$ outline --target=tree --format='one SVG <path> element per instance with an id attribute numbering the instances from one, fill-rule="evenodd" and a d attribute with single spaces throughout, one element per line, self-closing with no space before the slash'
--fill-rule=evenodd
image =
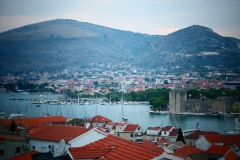
<path id="1" fill-rule="evenodd" d="M 234 113 L 240 113 L 240 103 L 236 103 L 233 107 L 234 109 Z"/>
<path id="2" fill-rule="evenodd" d="M 17 126 L 15 122 L 16 121 L 12 121 L 9 129 L 11 132 L 15 132 L 17 128 Z"/>
<path id="3" fill-rule="evenodd" d="M 149 99 L 149 103 L 150 103 L 152 111 L 153 110 L 161 110 L 161 109 L 167 102 L 165 98 L 163 97 L 155 98 L 157 97 L 153 97 Z"/>
<path id="4" fill-rule="evenodd" d="M 183 135 L 183 133 L 181 129 L 182 128 L 179 128 L 177 140 L 176 138 L 176 141 L 180 141 L 184 144 L 186 144 L 185 139 Z"/>
<path id="5" fill-rule="evenodd" d="M 99 83 L 96 81 L 94 83 L 95 87 L 98 86 Z"/>

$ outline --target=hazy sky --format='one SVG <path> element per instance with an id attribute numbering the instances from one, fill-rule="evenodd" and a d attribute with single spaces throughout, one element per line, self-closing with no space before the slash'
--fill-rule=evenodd
<path id="1" fill-rule="evenodd" d="M 183 28 L 196 24 L 208 27 L 212 29 L 219 34 L 223 36 L 228 36 L 235 37 L 240 39 L 240 0 L 0 0 L 0 32 L 6 31 L 18 27 L 47 20 L 58 19 L 71 19 L 105 26 L 117 29 L 125 30 L 143 33 L 165 35 Z"/>

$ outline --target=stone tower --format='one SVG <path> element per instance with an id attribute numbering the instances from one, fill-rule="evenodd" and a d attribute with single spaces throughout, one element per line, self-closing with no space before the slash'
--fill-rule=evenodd
<path id="1" fill-rule="evenodd" d="M 173 114 L 180 114 L 184 111 L 184 107 L 187 101 L 187 95 L 186 90 L 182 89 L 174 89 L 169 92 L 169 112 Z"/>

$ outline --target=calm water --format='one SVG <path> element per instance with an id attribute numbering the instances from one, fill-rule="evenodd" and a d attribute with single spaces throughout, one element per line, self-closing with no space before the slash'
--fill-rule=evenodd
<path id="1" fill-rule="evenodd" d="M 8 116 L 11 113 L 23 113 L 27 115 L 27 117 L 36 117 L 50 115 L 59 115 L 64 116 L 69 118 L 86 117 L 92 117 L 96 115 L 101 115 L 110 119 L 116 122 L 120 122 L 122 119 L 122 115 L 127 118 L 130 123 L 136 123 L 140 124 L 145 131 L 147 127 L 163 126 L 176 124 L 176 125 L 184 130 L 191 129 L 195 129 L 198 122 L 199 123 L 198 128 L 202 130 L 212 131 L 216 131 L 221 133 L 225 133 L 227 131 L 233 131 L 234 126 L 240 128 L 240 122 L 235 118 L 214 117 L 192 116 L 188 115 L 180 116 L 182 115 L 177 115 L 173 117 L 167 114 L 163 115 L 155 114 L 151 114 L 145 111 L 149 108 L 149 105 L 120 105 L 122 104 L 110 105 L 93 104 L 89 105 L 78 105 L 77 103 L 69 104 L 55 105 L 45 104 L 41 104 L 40 107 L 36 107 L 36 104 L 30 104 L 36 99 L 56 99 L 64 95 L 44 94 L 45 95 L 37 94 L 20 94 L 0 93 L 0 111 L 4 111 Z M 9 100 L 13 98 L 17 100 Z"/>

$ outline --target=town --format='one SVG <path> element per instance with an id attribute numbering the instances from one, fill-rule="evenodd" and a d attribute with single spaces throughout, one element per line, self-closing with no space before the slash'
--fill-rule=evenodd
<path id="1" fill-rule="evenodd" d="M 84 119 L 78 118 L 68 119 L 63 116 L 53 116 L 31 117 L 24 118 L 18 117 L 7 119 L 0 119 L 0 137 L 2 142 L 0 145 L 0 158 L 13 160 L 22 159 L 53 159 L 55 158 L 66 159 L 167 159 L 186 160 L 191 159 L 195 160 L 210 159 L 240 159 L 240 134 L 233 132 L 227 134 L 223 134 L 213 131 L 205 131 L 201 130 L 197 127 L 191 130 L 183 130 L 175 126 L 149 126 L 145 131 L 140 124 L 131 123 L 124 119 L 119 122 L 113 122 L 111 119 L 98 115 Z M 1 92 L 19 92 L 23 94 L 27 94 L 31 91 L 15 84 L 22 83 L 28 83 L 40 85 L 45 84 L 42 91 L 47 91 L 55 93 L 78 92 L 82 94 L 95 96 L 96 94 L 104 96 L 114 90 L 124 93 L 144 91 L 148 89 L 154 89 L 165 88 L 171 90 L 169 100 L 171 114 L 182 114 L 204 110 L 204 106 L 209 105 L 218 104 L 221 100 L 211 101 L 193 101 L 186 93 L 185 89 L 196 89 L 200 90 L 219 89 L 239 90 L 240 80 L 238 72 L 228 70 L 224 71 L 215 70 L 208 66 L 204 72 L 188 72 L 184 73 L 174 72 L 163 68 L 147 70 L 129 65 L 125 63 L 114 65 L 91 64 L 90 68 L 73 69 L 55 73 L 43 73 L 17 74 L 18 75 L 9 74 L 0 76 L 1 84 Z M 219 111 L 228 110 L 232 112 L 232 104 L 228 108 L 225 102 L 220 105 Z M 12 88 L 5 84 L 14 84 Z M 184 107 L 189 105 L 192 107 Z"/>
<path id="2" fill-rule="evenodd" d="M 240 83 L 239 70 L 236 69 L 232 70 L 222 70 L 209 66 L 201 67 L 205 70 L 183 72 L 185 71 L 177 66 L 173 68 L 142 69 L 142 68 L 133 66 L 127 63 L 113 64 L 98 64 L 94 63 L 88 66 L 75 69 L 67 69 L 61 72 L 47 73 L 49 72 L 37 73 L 31 72 L 28 74 L 10 74 L 12 73 L 5 74 L 1 74 L 0 79 L 0 91 L 3 92 L 15 91 L 24 92 L 28 92 L 29 89 L 25 90 L 19 86 L 15 85 L 14 88 L 8 88 L 4 87 L 4 84 L 15 83 L 19 82 L 43 85 L 45 91 L 53 91 L 56 93 L 62 93 L 65 91 L 70 91 L 72 92 L 81 91 L 81 94 L 88 95 L 93 95 L 97 93 L 101 95 L 109 94 L 111 89 L 120 92 L 126 93 L 144 91 L 148 89 L 166 88 L 171 89 L 177 88 L 196 89 L 221 89 L 225 88 L 230 89 L 239 89 Z"/>

